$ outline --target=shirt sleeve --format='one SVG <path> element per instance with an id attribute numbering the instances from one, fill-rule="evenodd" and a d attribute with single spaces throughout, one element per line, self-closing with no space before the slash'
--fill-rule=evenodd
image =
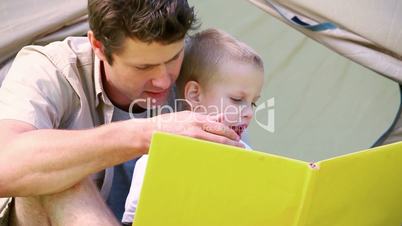
<path id="1" fill-rule="evenodd" d="M 30 47 L 26 47 L 19 52 L 12 65 L 0 89 L 0 120 L 5 119 L 10 119 L 22 121 L 30 124 L 38 129 L 53 128 L 58 128 L 71 95 L 67 88 L 69 86 L 67 80 L 51 61 L 43 54 L 39 52 L 36 48 Z"/>
<path id="2" fill-rule="evenodd" d="M 144 178 L 145 172 L 146 167 L 148 159 L 148 155 L 144 155 L 139 159 L 137 161 L 134 170 L 131 184 L 129 193 L 126 200 L 125 207 L 125 211 L 123 215 L 122 222 L 125 223 L 129 223 L 133 222 L 133 221 L 137 207 L 142 186 Z"/>

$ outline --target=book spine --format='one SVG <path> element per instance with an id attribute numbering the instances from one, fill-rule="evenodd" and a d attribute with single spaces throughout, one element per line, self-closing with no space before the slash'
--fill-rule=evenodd
<path id="1" fill-rule="evenodd" d="M 309 171 L 308 169 L 308 174 L 306 178 L 306 182 L 304 184 L 300 206 L 298 212 L 297 218 L 295 222 L 294 226 L 305 226 L 307 223 L 308 217 L 310 210 L 315 189 L 316 182 L 319 172 L 319 164 L 315 163 L 308 163 Z"/>

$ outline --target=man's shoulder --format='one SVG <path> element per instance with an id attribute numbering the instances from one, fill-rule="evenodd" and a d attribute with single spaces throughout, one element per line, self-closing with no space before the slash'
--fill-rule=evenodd
<path id="1" fill-rule="evenodd" d="M 92 125 L 92 110 L 87 106 L 94 106 L 94 100 L 93 69 L 94 65 L 91 48 L 85 38 L 68 38 L 63 41 L 54 42 L 44 46 L 33 45 L 24 47 L 17 55 L 0 89 L 0 102 L 5 109 L 10 109 L 7 111 L 2 111 L 1 117 L 9 119 L 16 119 L 27 122 L 38 128 L 62 128 L 66 127 L 77 128 L 90 128 Z M 76 112 L 80 111 L 83 109 L 81 114 L 77 116 Z"/>
<path id="2" fill-rule="evenodd" d="M 25 47 L 18 53 L 30 56 L 34 58 L 45 58 L 52 62 L 53 65 L 60 69 L 67 66 L 75 66 L 79 67 L 84 66 L 89 64 L 93 64 L 93 53 L 89 42 L 86 37 L 68 37 L 62 41 L 57 41 L 50 43 L 45 46 L 31 45 Z"/>
<path id="3" fill-rule="evenodd" d="M 35 83 L 40 80 L 52 81 L 58 83 L 62 82 L 64 86 L 72 86 L 73 90 L 80 96 L 83 96 L 81 87 L 85 86 L 93 80 L 92 78 L 94 63 L 94 55 L 90 43 L 86 37 L 69 37 L 64 40 L 50 43 L 45 46 L 33 45 L 27 46 L 22 49 L 15 58 L 14 63 L 7 76 L 6 77 L 12 76 L 16 79 L 27 81 L 28 80 Z M 25 71 L 29 71 L 37 76 L 29 76 Z M 15 69 L 17 67 L 20 69 Z"/>

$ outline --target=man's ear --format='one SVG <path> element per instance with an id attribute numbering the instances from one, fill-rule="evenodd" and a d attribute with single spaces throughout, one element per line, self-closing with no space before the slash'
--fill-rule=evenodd
<path id="1" fill-rule="evenodd" d="M 196 106 L 200 104 L 201 88 L 200 84 L 198 82 L 194 81 L 190 81 L 185 84 L 184 93 L 184 98 L 192 104 L 192 106 Z"/>
<path id="2" fill-rule="evenodd" d="M 93 50 L 97 57 L 101 60 L 105 62 L 107 62 L 106 59 L 106 57 L 103 50 L 103 45 L 100 41 L 96 39 L 94 33 L 92 31 L 88 31 L 87 35 Z"/>

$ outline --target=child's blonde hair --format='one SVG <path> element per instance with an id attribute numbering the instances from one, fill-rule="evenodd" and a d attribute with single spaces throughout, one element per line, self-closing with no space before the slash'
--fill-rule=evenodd
<path id="1" fill-rule="evenodd" d="M 207 85 L 212 79 L 219 71 L 219 66 L 224 63 L 233 62 L 234 64 L 239 63 L 251 64 L 263 71 L 264 69 L 263 62 L 260 56 L 250 47 L 244 43 L 239 41 L 227 33 L 223 31 L 211 28 L 197 33 L 192 36 L 188 36 L 185 41 L 185 45 L 184 58 L 180 74 L 176 83 L 179 98 L 183 98 L 184 88 L 185 84 L 189 81 L 196 81 L 202 86 Z"/>

